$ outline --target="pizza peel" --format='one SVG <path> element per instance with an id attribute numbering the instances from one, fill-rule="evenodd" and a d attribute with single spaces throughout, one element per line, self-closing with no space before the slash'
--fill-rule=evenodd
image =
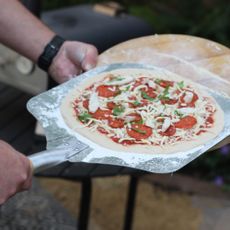
<path id="1" fill-rule="evenodd" d="M 78 139 L 67 137 L 69 138 L 63 138 L 62 140 L 63 144 L 55 148 L 50 149 L 30 155 L 29 157 L 34 174 L 35 173 L 48 169 L 62 163 L 66 161 L 70 161 L 73 156 L 82 154 L 86 154 L 92 151 L 92 149 L 87 145 L 77 140 Z"/>
<path id="2" fill-rule="evenodd" d="M 169 71 L 153 66 L 149 65 L 126 63 L 119 63 L 98 67 L 79 76 L 63 84 L 30 99 L 27 105 L 28 109 L 32 114 L 40 123 L 44 129 L 47 141 L 47 150 L 42 152 L 31 155 L 29 158 L 35 172 L 41 171 L 66 161 L 75 162 L 80 162 L 106 164 L 130 167 L 156 173 L 168 173 L 176 171 L 184 166 L 202 154 L 225 138 L 230 135 L 230 98 L 212 91 L 209 89 L 205 89 L 217 102 L 224 112 L 225 120 L 223 129 L 216 138 L 211 140 L 206 143 L 185 151 L 176 152 L 168 154 L 163 154 L 159 153 L 155 154 L 147 154 L 117 151 L 103 147 L 72 130 L 67 126 L 60 112 L 60 106 L 62 101 L 71 89 L 86 79 L 92 78 L 101 73 L 116 69 L 129 68 L 148 69 L 162 71 L 169 74 Z"/>

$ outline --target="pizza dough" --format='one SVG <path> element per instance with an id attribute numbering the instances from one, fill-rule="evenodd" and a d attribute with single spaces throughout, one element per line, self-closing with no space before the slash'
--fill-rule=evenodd
<path id="1" fill-rule="evenodd" d="M 185 151 L 203 144 L 217 136 L 223 128 L 224 122 L 224 115 L 222 110 L 212 97 L 202 88 L 197 84 L 171 72 L 158 69 L 151 70 L 127 68 L 128 69 L 117 69 L 94 76 L 84 81 L 80 84 L 73 88 L 63 100 L 60 109 L 65 122 L 69 128 L 73 130 L 101 146 L 117 151 L 141 153 L 151 154 L 158 153 L 166 154 Z M 116 121 L 115 126 L 111 122 L 94 115 L 100 109 L 105 109 L 105 102 L 110 102 L 120 106 L 116 111 L 113 107 L 110 113 L 112 121 Z M 141 116 L 141 125 L 139 120 L 136 125 L 125 112 L 130 111 L 137 113 Z M 193 125 L 180 127 L 180 123 L 181 119 L 192 118 Z M 166 135 L 171 127 L 174 127 L 175 134 L 171 136 Z M 165 82 L 173 82 L 173 86 L 160 84 L 160 81 Z M 88 101 L 87 108 L 82 104 L 86 97 Z M 103 89 L 103 87 L 111 87 L 109 92 Z M 158 111 L 156 117 L 154 114 L 154 107 Z M 206 112 L 211 114 L 211 119 L 208 118 Z M 119 121 L 123 120 L 122 126 L 119 127 Z M 85 115 L 83 120 L 80 116 L 82 113 Z M 131 95 L 137 97 L 132 101 Z M 142 83 L 134 87 L 138 81 Z M 148 112 L 151 113 L 151 122 L 149 117 Z M 199 122 L 209 122 L 206 125 Z M 116 95 L 112 92 L 118 90 Z M 142 105 L 139 101 L 147 103 Z M 163 111 L 159 115 L 159 109 Z M 149 133 L 150 137 L 146 137 L 147 133 Z M 120 137 L 124 137 L 123 142 Z M 172 103 L 173 99 L 177 102 Z M 203 105 L 206 106 L 204 111 Z M 155 92 L 156 96 L 151 92 Z M 198 96 L 195 100 L 194 96 Z M 191 105 L 191 101 L 195 102 Z M 187 122 L 191 123 L 191 119 Z"/>

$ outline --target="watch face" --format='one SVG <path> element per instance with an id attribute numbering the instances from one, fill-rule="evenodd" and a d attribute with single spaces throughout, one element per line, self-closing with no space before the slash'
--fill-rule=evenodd
<path id="1" fill-rule="evenodd" d="M 35 65 L 33 62 L 26 58 L 22 56 L 19 56 L 16 60 L 15 64 L 16 68 L 21 74 L 28 75 L 32 73 L 34 71 Z"/>

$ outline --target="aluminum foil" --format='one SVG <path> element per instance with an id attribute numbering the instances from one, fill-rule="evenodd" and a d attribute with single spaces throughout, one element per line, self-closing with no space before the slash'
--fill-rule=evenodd
<path id="1" fill-rule="evenodd" d="M 62 101 L 68 93 L 71 90 L 78 84 L 85 80 L 93 77 L 98 74 L 116 69 L 127 68 L 138 68 L 149 69 L 167 72 L 169 71 L 151 65 L 126 63 L 118 63 L 105 66 L 98 67 L 79 76 L 63 84 L 30 99 L 27 105 L 28 110 L 31 112 L 40 123 L 44 129 L 47 140 L 47 149 L 57 148 L 59 146 L 64 144 L 69 139 L 75 139 L 89 146 L 92 150 L 73 155 L 67 159 L 72 162 L 78 162 L 97 163 L 115 165 L 130 167 L 156 173 L 168 173 L 173 172 L 181 168 L 227 137 L 230 133 L 230 98 L 213 91 L 207 88 L 205 89 L 210 95 L 214 97 L 224 112 L 225 118 L 224 127 L 220 134 L 215 138 L 204 144 L 190 150 L 167 154 L 146 154 L 116 151 L 103 147 L 72 130 L 67 126 L 60 112 L 60 106 Z"/>

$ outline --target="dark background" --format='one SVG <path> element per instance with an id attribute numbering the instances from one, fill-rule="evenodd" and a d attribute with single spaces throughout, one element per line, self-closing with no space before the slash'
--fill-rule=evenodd
<path id="1" fill-rule="evenodd" d="M 139 1 L 135 0 L 119 0 L 118 2 L 124 6 L 130 14 L 143 18 L 152 25 L 155 31 L 160 34 L 163 33 L 186 34 L 199 36 L 211 39 L 230 47 L 230 0 L 183 0 L 185 1 L 177 0 L 143 0 Z M 105 1 L 91 0 L 86 1 L 82 0 L 68 0 L 64 1 L 60 0 L 43 0 L 43 9 L 48 10 L 80 4 L 91 4 Z"/>

